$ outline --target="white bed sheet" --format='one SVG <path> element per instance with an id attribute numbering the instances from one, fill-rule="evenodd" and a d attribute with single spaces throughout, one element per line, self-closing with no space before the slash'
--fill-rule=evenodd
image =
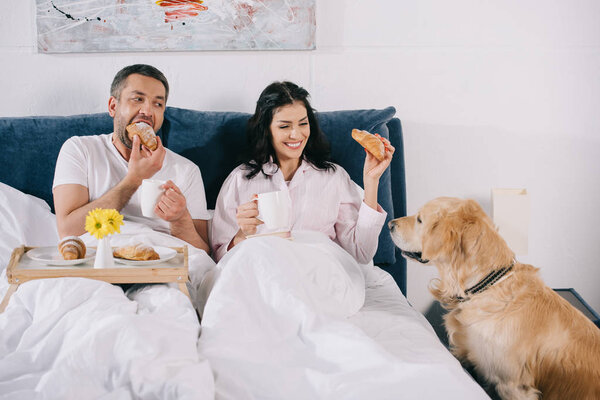
<path id="1" fill-rule="evenodd" d="M 453 399 L 490 399 L 483 390 L 465 371 L 453 355 L 446 349 L 425 317 L 410 305 L 390 274 L 375 266 L 365 270 L 367 278 L 366 302 L 360 312 L 349 318 L 350 322 L 361 329 L 388 352 L 419 372 L 406 380 L 402 396 L 389 398 L 413 398 L 432 399 L 436 398 Z"/>
<path id="2" fill-rule="evenodd" d="M 352 311 L 362 301 L 356 292 L 339 292 L 338 300 L 345 304 L 351 317 L 344 319 L 315 316 L 313 329 L 303 337 L 313 342 L 299 351 L 275 340 L 266 341 L 263 348 L 240 349 L 225 336 L 212 343 L 211 322 L 228 316 L 222 302 L 210 306 L 200 342 L 198 338 L 200 328 L 193 308 L 186 297 L 175 288 L 159 285 L 133 287 L 125 296 L 119 287 L 98 281 L 74 278 L 38 280 L 21 285 L 0 317 L 0 399 L 68 399 L 72 398 L 131 399 L 248 399 L 260 398 L 381 399 L 414 398 L 481 399 L 488 398 L 440 342 L 424 317 L 410 306 L 389 274 L 376 267 L 363 267 L 364 278 L 357 275 L 345 283 L 351 286 L 364 279 L 367 287 L 364 305 L 357 314 Z M 33 246 L 54 246 L 58 240 L 55 219 L 44 202 L 0 183 L 0 297 L 8 288 L 5 271 L 12 249 L 22 244 Z M 184 243 L 171 237 L 128 222 L 121 233 L 112 238 L 114 245 L 141 240 L 153 245 L 180 246 Z M 205 253 L 190 249 L 191 293 L 197 306 L 203 307 L 201 283 L 207 271 L 215 271 L 214 264 Z M 260 365 L 261 358 L 286 358 L 296 364 L 281 363 L 271 370 Z M 236 319 L 252 318 L 256 315 L 244 315 L 242 306 L 232 316 Z M 242 326 L 237 335 L 251 334 L 252 325 Z M 325 304 L 322 310 L 326 315 L 336 309 Z M 95 245 L 94 239 L 84 234 L 87 245 Z"/>

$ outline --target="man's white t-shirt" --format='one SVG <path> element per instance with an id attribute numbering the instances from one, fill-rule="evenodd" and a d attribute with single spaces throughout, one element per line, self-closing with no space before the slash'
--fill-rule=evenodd
<path id="1" fill-rule="evenodd" d="M 89 192 L 89 201 L 94 201 L 118 184 L 126 175 L 128 170 L 128 164 L 120 154 L 112 142 L 112 134 L 91 136 L 75 136 L 68 139 L 63 145 L 58 156 L 53 184 L 53 188 L 65 184 L 77 184 L 87 187 Z M 202 176 L 199 169 L 194 163 L 166 148 L 166 154 L 162 168 L 151 178 L 161 180 L 171 180 L 180 188 L 186 199 L 187 207 L 193 219 L 211 219 L 208 212 Z M 125 219 L 145 224 L 155 230 L 170 233 L 169 223 L 159 218 L 152 218 L 144 217 L 141 212 L 140 189 L 138 188 L 129 201 L 121 211 Z"/>

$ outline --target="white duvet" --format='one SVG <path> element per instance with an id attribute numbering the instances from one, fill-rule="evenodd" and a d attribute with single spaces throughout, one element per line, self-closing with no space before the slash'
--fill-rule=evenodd
<path id="1" fill-rule="evenodd" d="M 382 399 L 413 398 L 478 399 L 487 397 L 443 347 L 426 321 L 407 304 L 390 275 L 375 267 L 359 266 L 348 254 L 322 234 L 311 232 L 294 232 L 294 241 L 271 237 L 249 239 L 232 249 L 217 266 L 218 276 L 204 311 L 199 350 L 210 362 L 215 375 L 217 398 L 228 399 Z M 367 279 L 366 304 L 365 297 L 365 275 Z"/>
<path id="2" fill-rule="evenodd" d="M 177 289 L 163 285 L 133 286 L 126 295 L 120 287 L 99 281 L 77 278 L 62 278 L 30 281 L 19 286 L 4 313 L 0 315 L 0 399 L 214 399 L 214 380 L 209 364 L 196 350 L 200 327 L 195 311 L 187 297 Z M 44 202 L 0 183 L 0 266 L 3 270 L 0 279 L 0 296 L 3 297 L 8 287 L 5 271 L 12 249 L 23 244 L 31 246 L 55 246 L 58 241 L 55 219 Z M 123 227 L 123 234 L 112 237 L 112 245 L 138 240 L 160 246 L 182 246 L 182 241 L 128 222 Z M 203 273 L 214 265 L 205 252 L 190 250 L 189 265 L 193 283 L 197 286 Z M 96 240 L 84 234 L 86 244 L 96 246 Z"/>
<path id="3" fill-rule="evenodd" d="M 191 293 L 196 307 L 204 305 L 203 290 L 215 283 L 204 310 L 200 339 L 200 326 L 191 303 L 178 289 L 163 285 L 134 286 L 125 295 L 120 287 L 95 280 L 72 278 L 37 280 L 21 285 L 0 317 L 0 399 L 251 399 L 383 399 L 416 398 L 475 399 L 488 398 L 438 340 L 428 322 L 406 302 L 390 275 L 375 267 L 357 265 L 351 257 L 321 235 L 296 232 L 292 242 L 277 238 L 250 239 L 233 249 L 216 268 L 205 252 L 190 250 Z M 53 246 L 58 242 L 54 218 L 45 202 L 0 184 L 0 270 L 6 268 L 12 249 L 24 243 L 30 246 Z M 179 240 L 128 222 L 120 235 L 112 237 L 113 245 L 139 240 L 155 245 L 182 246 Z M 8 286 L 4 270 L 0 278 L 0 297 Z M 86 235 L 83 239 L 91 246 L 96 241 Z"/>

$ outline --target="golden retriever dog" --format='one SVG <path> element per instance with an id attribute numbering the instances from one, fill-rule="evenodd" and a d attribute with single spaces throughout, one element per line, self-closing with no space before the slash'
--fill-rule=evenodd
<path id="1" fill-rule="evenodd" d="M 497 231 L 492 221 L 475 201 L 452 198 L 438 198 L 424 205 L 416 215 L 395 219 L 389 223 L 392 238 L 404 256 L 437 267 L 440 278 L 431 282 L 430 291 L 448 311 L 444 318 L 452 352 L 460 360 L 475 367 L 477 372 L 494 385 L 501 399 L 600 399 L 600 330 L 585 316 L 543 283 L 535 267 L 517 262 L 514 254 Z"/>

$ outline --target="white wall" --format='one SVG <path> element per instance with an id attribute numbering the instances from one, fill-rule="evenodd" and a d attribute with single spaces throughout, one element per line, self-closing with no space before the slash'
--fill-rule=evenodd
<path id="1" fill-rule="evenodd" d="M 398 0 L 365 1 L 317 0 L 317 51 L 303 52 L 230 52 L 124 53 L 52 55 L 38 54 L 36 48 L 34 1 L 4 0 L 0 20 L 0 86 L 4 95 L 0 101 L 0 116 L 64 115 L 105 111 L 111 79 L 122 66 L 136 62 L 151 63 L 165 72 L 172 85 L 170 105 L 201 110 L 226 110 L 252 112 L 258 93 L 272 80 L 290 79 L 304 86 L 312 93 L 314 106 L 321 111 L 341 109 L 395 107 L 404 127 L 406 155 L 408 211 L 413 214 L 424 202 L 441 195 L 475 198 L 491 213 L 490 190 L 494 187 L 528 188 L 531 199 L 530 251 L 522 260 L 540 267 L 544 279 L 551 287 L 573 287 L 599 312 L 600 213 L 596 210 L 600 204 L 600 25 L 600 2 L 593 0 L 416 1 Z M 408 299 L 423 312 L 431 302 L 426 283 L 436 274 L 434 268 L 409 263 Z"/>

